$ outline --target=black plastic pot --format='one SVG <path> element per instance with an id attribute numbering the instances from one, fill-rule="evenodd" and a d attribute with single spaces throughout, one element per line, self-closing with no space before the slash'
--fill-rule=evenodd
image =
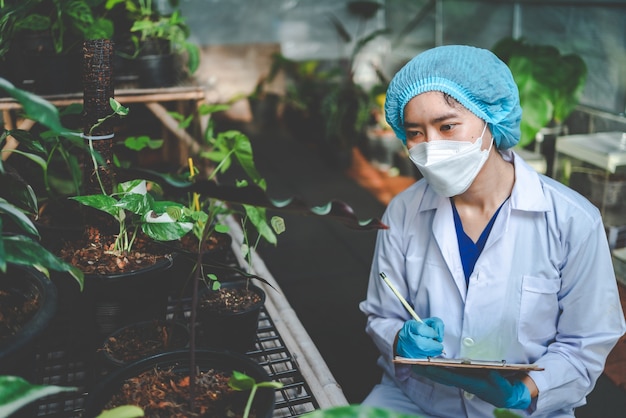
<path id="1" fill-rule="evenodd" d="M 60 308 L 59 316 L 64 323 L 83 335 L 83 342 L 93 348 L 99 347 L 106 336 L 128 324 L 156 319 L 166 319 L 168 301 L 171 284 L 171 269 L 173 262 L 172 257 L 166 257 L 155 264 L 132 272 L 108 275 L 86 274 L 83 292 L 81 292 L 75 280 L 67 274 L 53 274 L 52 277 L 59 290 Z"/>
<path id="2" fill-rule="evenodd" d="M 139 56 L 135 59 L 139 86 L 143 88 L 153 88 L 168 87 L 176 85 L 178 81 L 178 77 L 175 58 L 175 54 L 163 54 L 161 55 L 151 55 Z"/>
<path id="3" fill-rule="evenodd" d="M 192 289 L 192 280 L 195 273 L 197 261 L 197 254 L 181 248 L 178 242 L 164 243 L 164 245 L 174 253 L 174 264 L 172 268 L 172 294 L 176 297 L 190 297 Z M 204 273 L 215 273 L 219 278 L 232 277 L 237 273 L 229 266 L 238 266 L 237 262 L 232 252 L 232 238 L 229 234 L 216 234 L 216 242 L 213 247 L 204 251 L 202 255 L 202 261 L 204 265 Z"/>
<path id="4" fill-rule="evenodd" d="M 173 368 L 174 372 L 189 373 L 190 354 L 188 350 L 177 351 L 159 354 L 128 365 L 109 375 L 90 391 L 85 401 L 83 418 L 92 418 L 98 415 L 123 383 L 127 379 L 154 368 L 165 369 Z M 243 373 L 253 378 L 258 382 L 270 380 L 268 373 L 257 363 L 250 358 L 244 355 L 226 351 L 197 350 L 195 353 L 196 365 L 202 371 L 213 369 L 231 374 L 233 370 Z M 275 403 L 275 393 L 273 389 L 265 388 L 260 388 L 255 395 L 253 408 L 256 418 L 270 418 L 273 414 Z M 247 400 L 248 392 L 242 392 L 242 399 Z"/>
<path id="5" fill-rule="evenodd" d="M 239 288 L 247 287 L 261 297 L 261 301 L 255 305 L 247 309 L 234 312 L 219 312 L 202 307 L 199 302 L 197 314 L 199 336 L 198 345 L 202 347 L 234 350 L 238 352 L 245 352 L 254 347 L 261 307 L 265 304 L 266 295 L 263 289 L 244 280 L 242 281 L 222 282 L 222 289 Z M 214 290 L 205 289 L 199 298 L 203 301 L 203 295 Z"/>
<path id="6" fill-rule="evenodd" d="M 40 305 L 34 316 L 14 335 L 0 342 L 0 374 L 20 376 L 28 380 L 32 380 L 35 372 L 36 344 L 53 319 L 57 309 L 57 291 L 55 286 L 45 275 L 31 267 L 8 265 L 7 273 L 0 275 L 0 289 L 15 295 L 25 300 L 38 297 Z"/>
<path id="7" fill-rule="evenodd" d="M 137 322 L 125 326 L 113 332 L 104 341 L 101 352 L 105 363 L 102 371 L 109 372 L 141 359 L 153 356 L 160 353 L 179 350 L 188 346 L 190 337 L 186 324 L 177 321 L 161 320 L 154 320 Z M 124 338 L 128 332 L 137 337 L 143 343 L 154 340 L 158 331 L 164 327 L 167 337 L 167 345 L 132 355 L 121 353 L 115 351 L 113 341 L 117 342 Z"/>
<path id="8" fill-rule="evenodd" d="M 17 42 L 10 52 L 9 59 L 13 67 L 10 79 L 17 87 L 43 95 L 74 93 L 82 91 L 81 72 L 81 55 L 78 50 L 60 53 L 56 53 L 51 35 L 47 30 L 41 32 L 26 32 Z"/>

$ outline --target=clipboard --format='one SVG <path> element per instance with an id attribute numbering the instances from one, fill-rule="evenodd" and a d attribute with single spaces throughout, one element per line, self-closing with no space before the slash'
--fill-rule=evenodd
<path id="1" fill-rule="evenodd" d="M 393 361 L 394 363 L 412 365 L 422 365 L 457 368 L 478 369 L 511 370 L 509 371 L 543 371 L 544 368 L 531 364 L 508 363 L 504 360 L 500 361 L 477 360 L 469 359 L 426 358 L 415 359 L 396 356 Z"/>

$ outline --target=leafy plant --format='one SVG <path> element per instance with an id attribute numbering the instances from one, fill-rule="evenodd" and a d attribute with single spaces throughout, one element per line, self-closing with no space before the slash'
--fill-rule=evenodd
<path id="1" fill-rule="evenodd" d="M 110 10 L 119 4 L 123 4 L 132 24 L 130 28 L 131 38 L 136 50 L 135 55 L 142 53 L 143 43 L 151 39 L 167 41 L 169 49 L 159 51 L 159 53 L 166 54 L 174 52 L 187 54 L 187 67 L 192 75 L 198 69 L 200 58 L 200 51 L 198 45 L 188 41 L 190 31 L 185 19 L 178 8 L 169 16 L 161 15 L 153 4 L 152 0 L 107 0 L 106 8 Z"/>
<path id="2" fill-rule="evenodd" d="M 36 216 L 38 211 L 37 198 L 31 187 L 10 173 L 0 158 L 0 181 L 8 186 L 5 190 L 12 193 L 14 203 L 0 197 L 0 271 L 6 272 L 7 262 L 19 265 L 31 265 L 48 275 L 48 269 L 69 273 L 77 280 L 82 290 L 83 284 L 83 273 L 73 266 L 63 261 L 39 244 L 39 233 L 31 220 L 27 215 Z M 28 115 L 38 115 L 33 117 L 53 131 L 59 132 L 63 130 L 59 117 L 57 109 L 48 102 L 30 93 L 16 88 L 10 83 L 4 79 L 0 78 L 0 88 L 20 102 Z M 16 132 L 4 130 L 0 136 L 0 145 L 9 136 Z M 4 228 L 10 222 L 17 228 L 17 232 L 9 234 Z M 29 156 L 37 161 L 36 156 Z"/>
<path id="3" fill-rule="evenodd" d="M 41 398 L 63 392 L 77 391 L 78 387 L 66 387 L 54 385 L 33 385 L 21 377 L 1 375 L 0 378 L 0 416 L 7 417 L 21 409 L 23 407 Z"/>
<path id="4" fill-rule="evenodd" d="M 140 230 L 152 239 L 159 241 L 171 241 L 181 237 L 191 230 L 193 225 L 190 219 L 184 215 L 183 206 L 175 202 L 155 200 L 153 196 L 148 193 L 148 186 L 145 180 L 136 179 L 132 181 L 124 182 L 117 185 L 117 191 L 109 195 L 104 193 L 84 196 L 77 196 L 70 198 L 84 205 L 95 208 L 112 216 L 119 226 L 119 232 L 116 238 L 113 251 L 118 254 L 130 252 L 138 232 Z"/>
<path id="5" fill-rule="evenodd" d="M 523 110 L 521 124 L 521 137 L 518 146 L 523 147 L 533 142 L 537 133 L 551 122 L 562 124 L 575 108 L 579 102 L 586 83 L 587 73 L 587 66 L 581 57 L 576 54 L 570 54 L 562 55 L 556 47 L 548 45 L 536 45 L 527 43 L 524 38 L 516 39 L 508 37 L 498 41 L 491 50 L 509 66 L 519 90 L 521 106 Z"/>
<path id="6" fill-rule="evenodd" d="M 52 38 L 54 50 L 57 54 L 66 53 L 79 47 L 83 40 L 107 38 L 111 38 L 114 30 L 112 21 L 97 13 L 97 8 L 104 3 L 104 0 L 54 0 L 50 1 L 32 0 L 4 0 L 0 8 L 1 13 L 0 24 L 0 56 L 8 51 L 11 41 L 15 39 L 21 34 L 28 31 L 48 32 Z"/>
<path id="7" fill-rule="evenodd" d="M 249 390 L 250 392 L 246 406 L 243 414 L 243 418 L 248 418 L 256 393 L 259 388 L 268 388 L 279 389 L 284 386 L 282 383 L 273 381 L 256 382 L 255 379 L 243 373 L 234 370 L 231 377 L 229 380 L 228 384 L 233 390 L 244 391 Z"/>
<path id="8" fill-rule="evenodd" d="M 303 415 L 303 418 L 420 418 L 420 416 L 406 414 L 393 411 L 388 409 L 354 404 L 354 405 L 338 406 L 311 412 Z M 520 418 L 520 416 L 508 410 L 496 408 L 494 411 L 494 418 Z"/>

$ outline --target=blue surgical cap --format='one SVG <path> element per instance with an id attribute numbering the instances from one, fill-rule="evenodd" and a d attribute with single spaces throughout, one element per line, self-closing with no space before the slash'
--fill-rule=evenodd
<path id="1" fill-rule="evenodd" d="M 404 128 L 404 108 L 412 98 L 424 92 L 439 91 L 450 95 L 475 115 L 488 123 L 498 149 L 509 149 L 518 143 L 520 135 L 521 110 L 518 90 L 508 66 L 489 50 L 464 45 L 451 45 L 433 48 L 418 55 L 408 62 L 394 77 L 391 81 L 386 94 L 385 113 L 387 121 L 398 137 L 406 144 L 406 136 Z"/>

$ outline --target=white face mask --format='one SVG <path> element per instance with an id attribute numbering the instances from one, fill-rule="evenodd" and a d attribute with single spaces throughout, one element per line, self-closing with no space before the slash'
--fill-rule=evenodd
<path id="1" fill-rule="evenodd" d="M 433 189 L 439 194 L 446 197 L 451 197 L 464 193 L 470 186 L 487 159 L 493 143 L 493 137 L 488 150 L 482 150 L 482 141 L 487 125 L 485 124 L 482 134 L 474 143 L 465 141 L 439 140 L 419 143 L 409 149 L 409 157 Z"/>

